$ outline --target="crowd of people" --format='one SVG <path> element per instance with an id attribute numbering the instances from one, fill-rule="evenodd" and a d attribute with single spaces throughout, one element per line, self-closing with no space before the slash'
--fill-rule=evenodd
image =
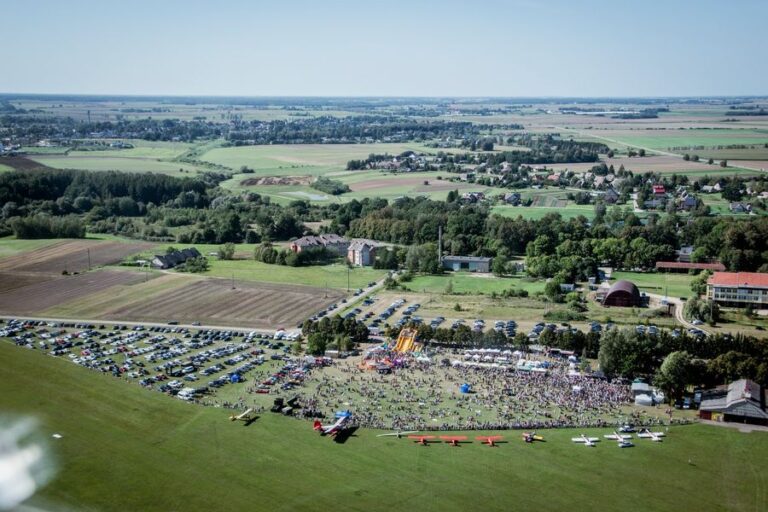
<path id="1" fill-rule="evenodd" d="M 339 361 L 331 371 L 316 372 L 300 392 L 302 404 L 310 411 L 321 411 L 330 417 L 337 410 L 352 410 L 357 425 L 370 428 L 405 430 L 465 430 L 472 429 L 493 430 L 523 428 L 529 429 L 561 427 L 603 427 L 625 422 L 652 424 L 659 421 L 654 418 L 642 417 L 628 407 L 633 402 L 629 386 L 581 375 L 569 375 L 567 363 L 554 361 L 547 373 L 517 371 L 505 368 L 459 367 L 437 364 L 420 363 L 413 360 L 404 368 L 385 374 L 360 368 L 356 361 Z M 462 393 L 459 388 L 468 383 L 470 392 Z"/>

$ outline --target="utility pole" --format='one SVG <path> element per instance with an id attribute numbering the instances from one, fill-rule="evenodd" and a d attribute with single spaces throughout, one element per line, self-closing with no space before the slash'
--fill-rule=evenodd
<path id="1" fill-rule="evenodd" d="M 234 272 L 232 272 L 232 290 L 234 290 L 236 289 L 235 285 Z"/>
<path id="2" fill-rule="evenodd" d="M 87 248 L 88 265 L 88 269 L 90 272 L 91 268 L 91 261 L 90 248 Z"/>
<path id="3" fill-rule="evenodd" d="M 350 267 L 348 264 L 347 268 L 348 272 L 347 273 L 347 292 L 351 291 L 350 290 Z"/>

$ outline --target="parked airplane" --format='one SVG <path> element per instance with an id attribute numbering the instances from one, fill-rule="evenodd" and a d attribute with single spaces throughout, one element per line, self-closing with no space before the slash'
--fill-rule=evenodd
<path id="1" fill-rule="evenodd" d="M 334 424 L 330 425 L 323 425 L 320 421 L 316 420 L 313 426 L 314 430 L 320 432 L 321 435 L 325 435 L 334 436 L 336 435 L 345 428 L 351 417 L 350 415 L 341 415 Z"/>
<path id="2" fill-rule="evenodd" d="M 636 436 L 639 438 L 643 438 L 650 439 L 655 442 L 662 442 L 662 438 L 666 434 L 662 432 L 653 432 L 648 429 L 644 429 Z"/>
<path id="3" fill-rule="evenodd" d="M 467 436 L 440 436 L 440 440 L 441 439 L 453 446 L 457 447 L 461 441 L 465 441 L 467 440 Z"/>
<path id="4" fill-rule="evenodd" d="M 249 408 L 244 412 L 238 415 L 230 415 L 229 419 L 232 421 L 240 420 L 241 421 L 249 421 L 253 418 L 251 414 L 255 411 L 253 409 Z"/>
<path id="5" fill-rule="evenodd" d="M 611 434 L 608 434 L 604 435 L 604 438 L 618 441 L 622 441 L 627 440 L 632 438 L 632 436 L 628 434 L 621 434 L 615 431 Z"/>
<path id="6" fill-rule="evenodd" d="M 420 436 L 416 435 L 409 435 L 408 438 L 410 439 L 414 439 L 416 443 L 417 443 L 424 446 L 428 445 L 429 441 L 435 438 L 435 436 L 429 435 Z"/>
<path id="7" fill-rule="evenodd" d="M 499 446 L 495 443 L 502 440 L 504 436 L 478 436 L 475 438 L 483 443 L 481 444 L 486 444 L 491 447 L 494 447 Z"/>
<path id="8" fill-rule="evenodd" d="M 524 432 L 522 435 L 522 439 L 527 443 L 532 443 L 535 441 L 544 441 L 544 437 L 540 435 L 537 435 L 535 431 L 533 432 Z"/>
<path id="9" fill-rule="evenodd" d="M 572 438 L 572 442 L 578 443 L 582 443 L 586 446 L 591 447 L 597 446 L 595 443 L 600 441 L 600 439 L 595 437 L 588 437 L 582 434 L 582 435 Z"/>
<path id="10" fill-rule="evenodd" d="M 396 436 L 399 440 L 403 435 L 414 434 L 418 433 L 418 431 L 417 431 L 398 431 L 394 432 L 376 435 L 379 437 Z"/>

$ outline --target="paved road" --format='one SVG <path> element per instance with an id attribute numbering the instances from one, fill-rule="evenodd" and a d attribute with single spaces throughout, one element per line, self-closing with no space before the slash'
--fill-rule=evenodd
<path id="1" fill-rule="evenodd" d="M 661 295 L 646 293 L 646 295 L 659 301 L 660 302 L 664 299 L 666 299 L 668 303 L 673 305 L 677 322 L 679 323 L 687 329 L 697 329 L 702 331 L 707 335 L 711 335 L 712 333 L 702 327 L 694 325 L 686 320 L 683 315 L 684 303 L 680 298 L 672 297 L 666 297 Z"/>

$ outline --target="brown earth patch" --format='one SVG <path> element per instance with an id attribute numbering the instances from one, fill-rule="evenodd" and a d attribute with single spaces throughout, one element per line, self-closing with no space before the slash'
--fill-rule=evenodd
<path id="1" fill-rule="evenodd" d="M 69 272 L 81 272 L 93 267 L 118 263 L 123 260 L 126 256 L 152 248 L 154 244 L 142 242 L 133 243 L 107 242 L 92 240 L 71 240 L 60 242 L 31 251 L 6 258 L 0 260 L 0 271 L 6 271 L 10 270 L 32 272 L 55 273 L 60 274 L 65 270 Z"/>
<path id="2" fill-rule="evenodd" d="M 45 275 L 34 277 L 30 275 L 10 277 L 6 274 L 0 275 L 3 285 L 0 289 L 0 311 L 6 314 L 33 314 L 68 301 L 107 289 L 116 285 L 130 285 L 149 278 L 142 272 L 101 270 L 73 276 L 62 276 L 53 278 Z"/>
<path id="3" fill-rule="evenodd" d="M 257 283 L 238 283 L 233 290 L 231 281 L 223 279 L 203 279 L 109 312 L 106 318 L 129 321 L 166 322 L 171 319 L 184 323 L 199 322 L 211 325 L 227 325 L 260 328 L 295 328 L 297 324 L 326 306 L 339 300 L 344 294 L 336 291 L 304 286 Z"/>

